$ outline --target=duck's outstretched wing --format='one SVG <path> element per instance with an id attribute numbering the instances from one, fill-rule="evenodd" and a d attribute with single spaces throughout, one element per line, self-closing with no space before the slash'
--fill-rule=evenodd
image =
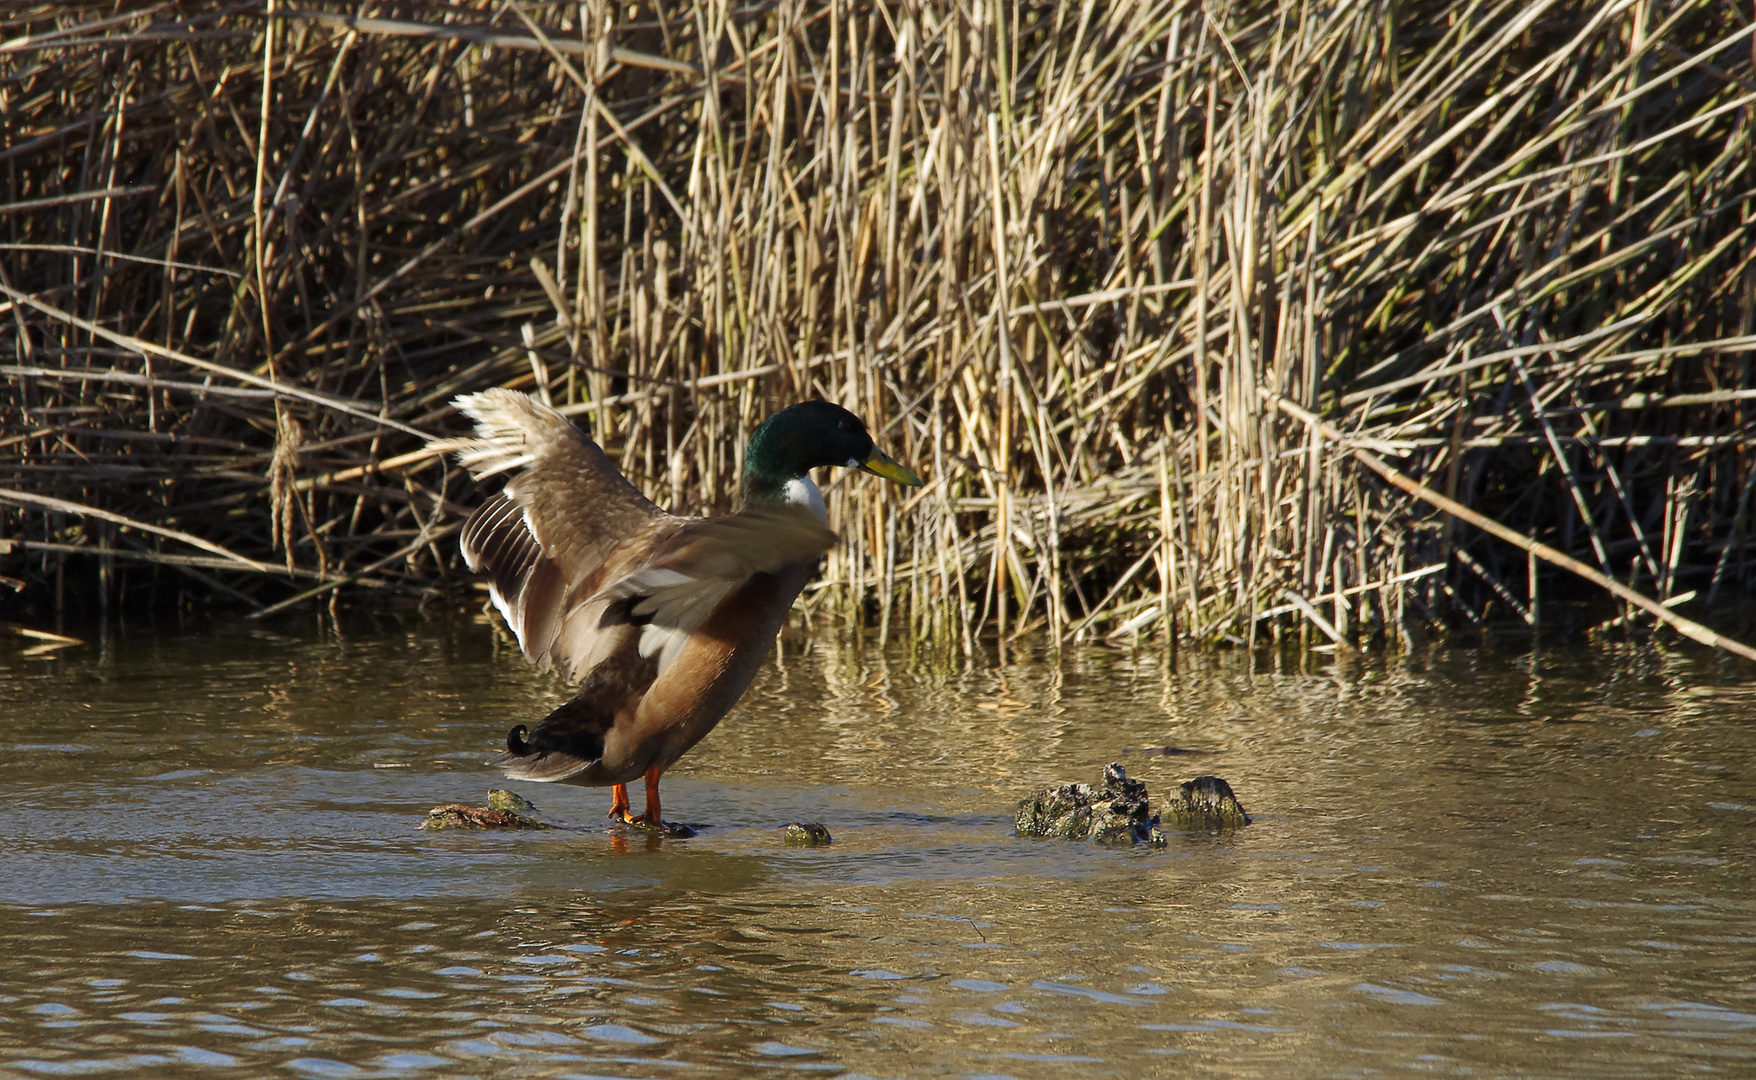
<path id="1" fill-rule="evenodd" d="M 674 724 L 689 723 L 723 676 L 731 655 L 748 647 L 766 650 L 804 578 L 784 571 L 815 560 L 834 542 L 834 533 L 803 508 L 766 509 L 709 519 L 673 519 L 647 533 L 640 544 L 616 551 L 597 576 L 608 582 L 582 598 L 565 616 L 554 650 L 558 662 L 580 670 L 583 681 L 576 697 L 558 708 L 528 733 L 515 729 L 504 753 L 490 761 L 515 779 L 607 783 L 640 773 L 646 742 Z M 621 563 L 624 573 L 608 574 L 611 562 Z M 649 694 L 665 704 L 654 709 Z"/>
<path id="2" fill-rule="evenodd" d="M 517 470 L 500 494 L 489 499 L 469 517 L 460 543 L 469 568 L 487 575 L 492 600 L 516 635 L 526 656 L 546 671 L 552 664 L 577 674 L 579 642 L 560 643 L 561 630 L 582 598 L 591 595 L 632 542 L 676 521 L 640 494 L 614 467 L 602 450 L 559 412 L 527 395 L 499 388 L 456 398 L 455 405 L 476 423 L 476 436 L 435 442 L 434 446 L 450 452 L 479 479 Z"/>

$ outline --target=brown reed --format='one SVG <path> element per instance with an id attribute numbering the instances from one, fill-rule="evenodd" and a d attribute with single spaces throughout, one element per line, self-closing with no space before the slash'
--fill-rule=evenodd
<path id="1" fill-rule="evenodd" d="M 419 597 L 462 582 L 450 533 L 475 497 L 458 471 L 422 452 L 422 435 L 454 429 L 449 398 L 491 384 L 538 390 L 578 417 L 660 504 L 703 513 L 732 506 L 744 435 L 774 406 L 816 395 L 850 406 L 930 482 L 918 493 L 837 482 L 827 494 L 844 539 L 803 604 L 970 653 L 982 639 L 1256 641 L 1264 633 L 1397 641 L 1411 624 L 1548 613 L 1534 559 L 1450 522 L 1358 465 L 1361 450 L 1489 517 L 1669 604 L 1748 591 L 1756 307 L 1756 35 L 1746 10 L 1714 0 L 1289 3 L 723 3 L 200 3 L 111 0 L 13 5 L 0 15 L 0 378 L 0 571 L 31 596 L 113 605 L 218 595 L 258 613 L 367 588 Z M 1320 416 L 1339 440 L 1274 403 Z"/>

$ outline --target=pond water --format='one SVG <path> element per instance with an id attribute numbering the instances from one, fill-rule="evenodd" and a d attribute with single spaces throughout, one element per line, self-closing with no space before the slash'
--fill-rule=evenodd
<path id="1" fill-rule="evenodd" d="M 691 1077 L 763 1075 L 1021 1077 L 1671 1076 L 1756 1074 L 1756 679 L 1703 653 L 1441 649 L 1351 667 L 1253 673 L 1243 654 L 1189 659 L 1172 675 L 1159 656 L 1096 649 L 994 669 L 944 669 L 903 650 L 793 637 L 728 720 L 665 779 L 666 816 L 707 827 L 683 841 L 609 827 L 604 790 L 519 785 L 565 832 L 420 832 L 426 809 L 509 785 L 481 766 L 514 723 L 539 719 L 563 692 L 473 618 L 382 616 L 382 620 L 117 629 L 47 658 L 0 653 L 0 1075 Z M 1228 778 L 1256 822 L 1231 834 L 1173 834 L 1167 849 L 1111 850 L 1013 836 L 1013 806 L 1035 784 L 1095 777 L 1113 759 L 1159 793 L 1200 772 Z M 779 825 L 821 820 L 836 837 L 827 849 L 784 848 Z M 1202 755 L 1139 754 L 1166 745 Z"/>

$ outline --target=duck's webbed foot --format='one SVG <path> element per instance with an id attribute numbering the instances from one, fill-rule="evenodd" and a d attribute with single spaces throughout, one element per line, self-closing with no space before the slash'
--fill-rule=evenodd
<path id="1" fill-rule="evenodd" d="M 607 816 L 612 820 L 633 824 L 636 820 L 629 812 L 631 808 L 626 785 L 622 784 L 614 784 L 612 788 L 612 805 Z"/>
<path id="2" fill-rule="evenodd" d="M 638 816 L 631 815 L 626 786 L 618 784 L 613 787 L 613 803 L 610 814 L 611 818 L 633 826 L 655 831 L 667 836 L 684 838 L 696 835 L 695 830 L 683 824 L 665 822 L 662 818 L 658 784 L 662 770 L 655 765 L 645 772 L 646 808 L 644 813 Z"/>

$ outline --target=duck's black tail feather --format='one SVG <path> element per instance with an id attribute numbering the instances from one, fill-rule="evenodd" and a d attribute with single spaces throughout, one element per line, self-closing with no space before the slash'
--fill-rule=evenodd
<path id="1" fill-rule="evenodd" d="M 509 778 L 540 782 L 564 781 L 588 769 L 603 756 L 603 734 L 610 726 L 591 704 L 576 697 L 555 710 L 531 732 L 522 725 L 510 730 L 507 739 L 507 751 L 491 759 L 487 764 L 502 769 Z"/>

